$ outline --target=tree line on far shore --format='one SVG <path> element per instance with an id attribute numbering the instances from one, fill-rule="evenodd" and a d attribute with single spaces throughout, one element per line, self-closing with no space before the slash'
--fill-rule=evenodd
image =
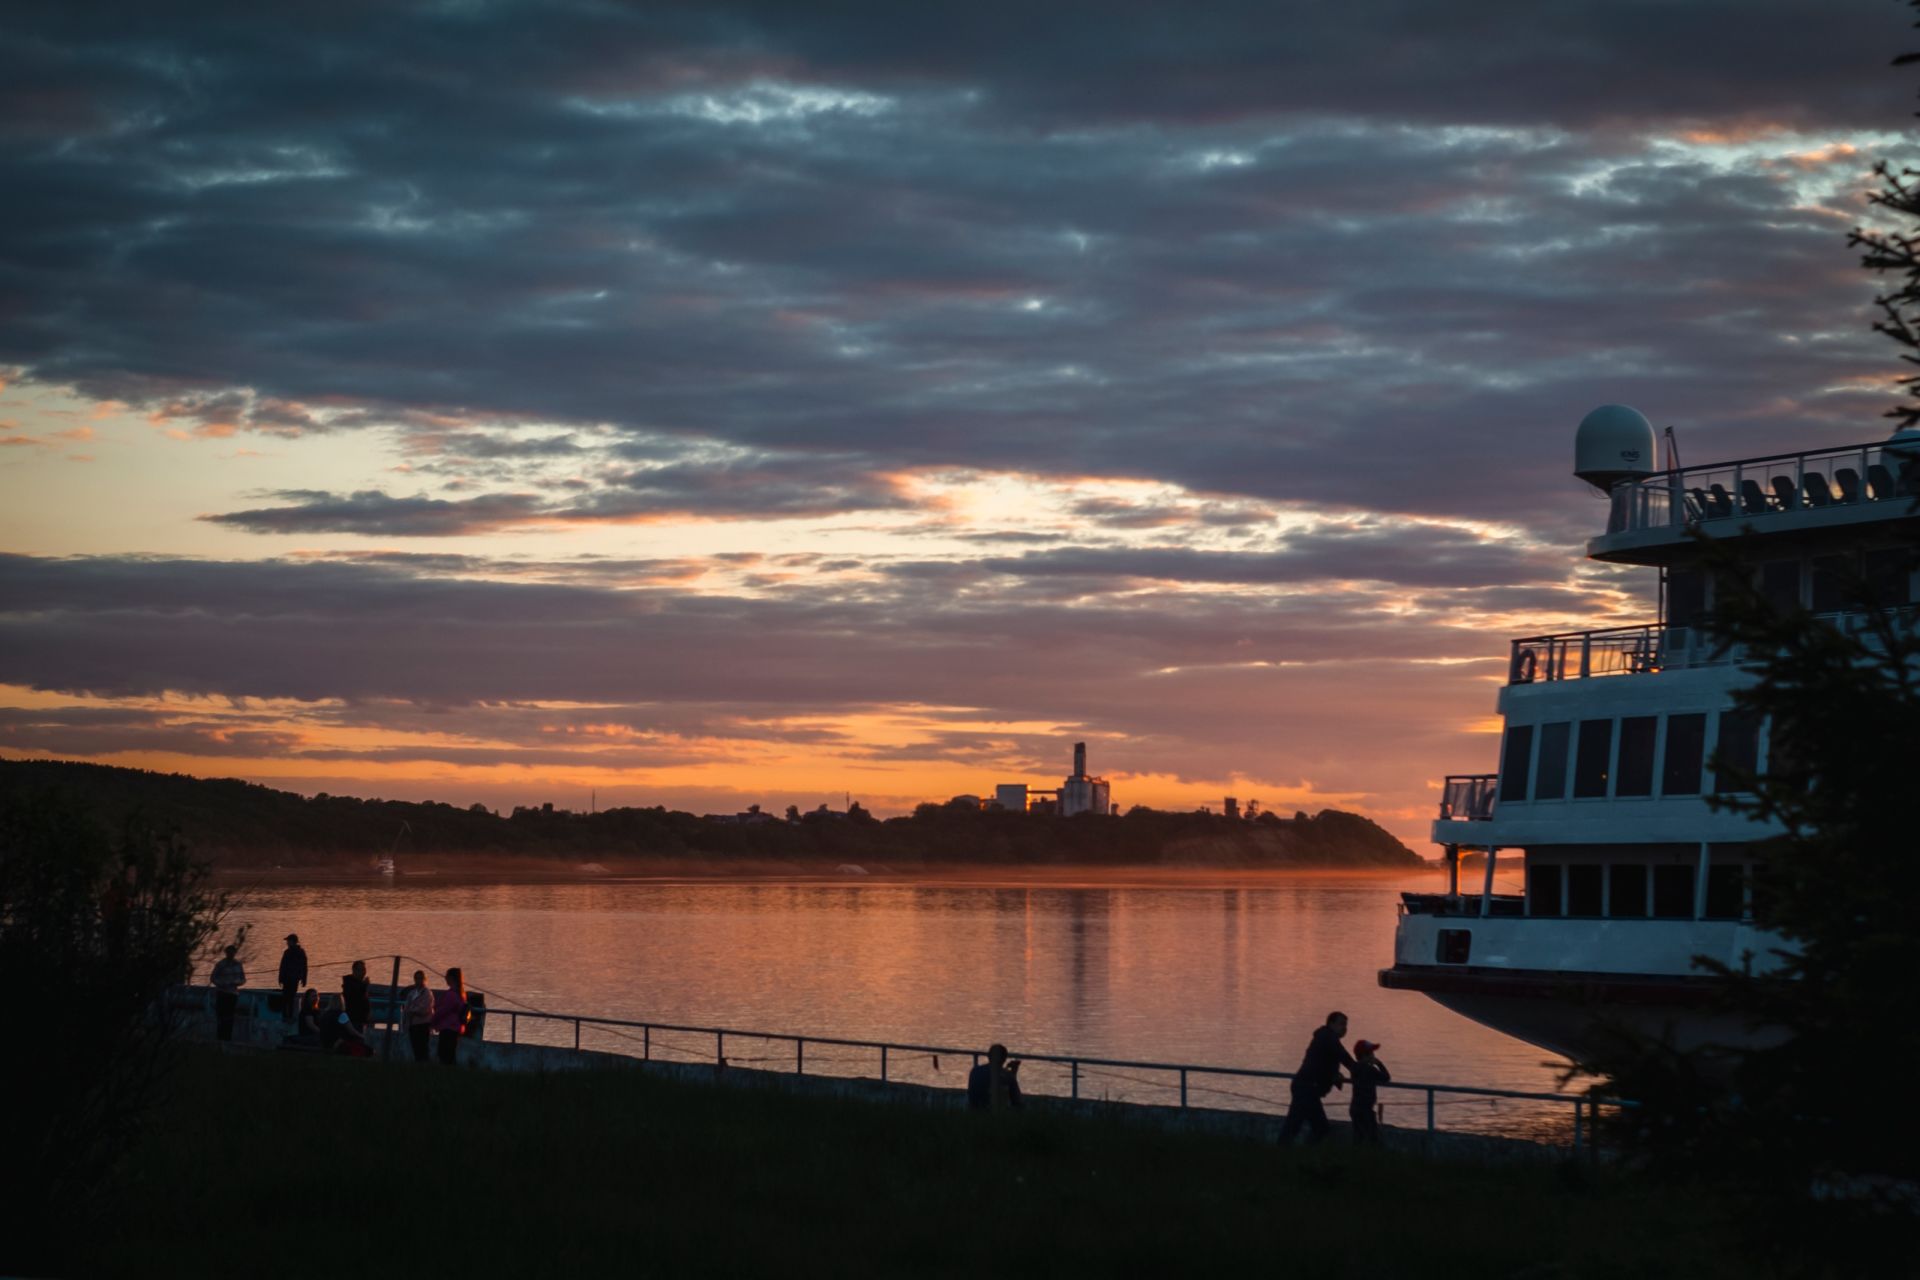
<path id="1" fill-rule="evenodd" d="M 877 863 L 896 868 L 926 863 L 1050 864 L 1119 863 L 1238 867 L 1419 867 L 1419 856 L 1366 817 L 1334 810 L 1284 819 L 1267 813 L 1254 820 L 1136 807 L 1123 815 L 1071 817 L 924 803 L 910 816 L 879 820 L 861 808 L 719 821 L 662 807 L 619 807 L 588 814 L 543 806 L 499 814 L 485 807 L 321 795 L 310 797 L 233 779 L 205 779 L 109 766 L 34 760 L 0 762 L 0 803 L 50 792 L 62 793 L 115 827 L 132 817 L 180 835 L 199 856 L 226 867 L 350 865 L 392 854 L 399 862 L 421 855 L 600 860 L 625 857 Z"/>

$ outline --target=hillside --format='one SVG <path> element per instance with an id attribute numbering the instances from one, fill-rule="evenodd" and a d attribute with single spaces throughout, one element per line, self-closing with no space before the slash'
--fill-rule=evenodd
<path id="1" fill-rule="evenodd" d="M 0 806 L 19 804 L 50 792 L 67 796 L 115 827 L 135 817 L 184 836 L 200 854 L 221 866 L 323 865 L 363 860 L 393 851 L 401 855 L 512 856 L 580 861 L 623 857 L 884 863 L 895 867 L 962 862 L 1008 865 L 1103 863 L 1235 867 L 1418 867 L 1426 864 L 1390 834 L 1362 816 L 1330 810 L 1285 820 L 1267 814 L 1254 821 L 1137 808 L 1121 817 L 1067 817 L 922 805 L 913 816 L 879 821 L 864 813 L 804 815 L 799 821 L 717 822 L 662 808 L 615 808 L 594 814 L 523 808 L 503 817 L 483 807 L 318 795 L 311 798 L 233 779 L 207 779 L 98 765 L 31 760 L 0 762 Z"/>

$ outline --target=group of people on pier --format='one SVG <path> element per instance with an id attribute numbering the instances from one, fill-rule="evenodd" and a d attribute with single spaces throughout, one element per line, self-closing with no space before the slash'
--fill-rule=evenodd
<path id="1" fill-rule="evenodd" d="M 277 970 L 281 1020 L 292 1029 L 283 1037 L 282 1048 L 311 1049 L 357 1057 L 372 1056 L 367 1033 L 373 1020 L 371 984 L 364 960 L 354 960 L 338 995 L 325 996 L 308 985 L 308 959 L 297 935 L 289 933 Z M 425 970 L 415 969 L 411 985 L 394 994 L 398 1008 L 390 1013 L 391 1022 L 405 1028 L 415 1061 L 426 1062 L 434 1048 L 441 1064 L 456 1064 L 460 1039 L 470 1031 L 474 1012 L 460 967 L 447 969 L 445 987 L 437 991 L 428 985 Z M 248 981 L 236 946 L 229 945 L 211 971 L 218 1041 L 232 1041 L 240 988 Z"/>

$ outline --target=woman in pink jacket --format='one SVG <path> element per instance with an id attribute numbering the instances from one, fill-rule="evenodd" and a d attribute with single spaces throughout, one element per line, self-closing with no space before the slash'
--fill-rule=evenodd
<path id="1" fill-rule="evenodd" d="M 453 967 L 446 972 L 447 988 L 435 997 L 432 1025 L 438 1036 L 438 1058 L 442 1064 L 454 1066 L 460 1038 L 464 1033 L 471 1015 L 461 968 Z"/>

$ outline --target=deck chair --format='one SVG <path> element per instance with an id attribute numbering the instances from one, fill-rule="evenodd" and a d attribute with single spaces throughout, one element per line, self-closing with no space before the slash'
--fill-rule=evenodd
<path id="1" fill-rule="evenodd" d="M 1794 510 L 1800 505 L 1797 493 L 1792 478 L 1782 475 L 1771 477 L 1770 484 L 1776 502 L 1780 510 Z"/>
<path id="2" fill-rule="evenodd" d="M 1854 504 L 1860 502 L 1863 496 L 1861 488 L 1860 478 L 1857 472 L 1849 468 L 1836 468 L 1833 477 L 1840 491 L 1839 501 L 1845 504 Z"/>
<path id="3" fill-rule="evenodd" d="M 1708 508 L 1708 496 L 1704 490 L 1696 487 L 1687 489 L 1684 500 L 1686 513 L 1686 522 L 1690 524 L 1697 523 L 1706 516 Z"/>
<path id="4" fill-rule="evenodd" d="M 1802 478 L 1802 490 L 1810 507 L 1826 507 L 1833 504 L 1833 495 L 1826 477 L 1818 472 L 1806 472 Z"/>
<path id="5" fill-rule="evenodd" d="M 1747 515 L 1763 514 L 1770 509 L 1770 504 L 1756 480 L 1746 479 L 1741 482 L 1741 497 L 1743 513 Z"/>
<path id="6" fill-rule="evenodd" d="M 1722 518 L 1733 515 L 1733 504 L 1731 496 L 1722 485 L 1715 483 L 1709 486 L 1708 518 Z"/>
<path id="7" fill-rule="evenodd" d="M 1886 467 L 1878 462 L 1868 466 L 1868 480 L 1870 488 L 1870 499 L 1875 500 L 1885 500 L 1893 496 L 1895 487 L 1892 476 Z"/>

